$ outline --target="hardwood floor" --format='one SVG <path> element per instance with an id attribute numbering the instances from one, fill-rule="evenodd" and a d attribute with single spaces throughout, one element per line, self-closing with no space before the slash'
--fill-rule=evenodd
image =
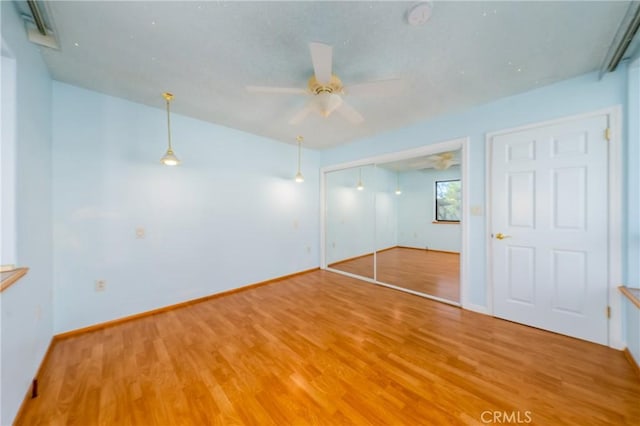
<path id="1" fill-rule="evenodd" d="M 450 253 L 400 247 L 395 247 L 377 253 L 377 280 L 383 282 L 456 302 L 460 302 L 460 255 L 456 253 Z M 373 278 L 373 254 L 329 265 L 332 268 L 362 276 Z"/>
<path id="2" fill-rule="evenodd" d="M 460 302 L 460 254 L 407 248 L 397 247 L 390 250 L 383 251 L 377 254 L 377 277 L 378 281 L 395 285 L 456 302 Z"/>
<path id="3" fill-rule="evenodd" d="M 337 262 L 327 265 L 331 268 L 338 270 L 373 279 L 374 277 L 374 254 L 369 254 L 350 259 Z"/>
<path id="4" fill-rule="evenodd" d="M 40 397 L 29 401 L 17 425 L 308 425 L 373 424 L 378 425 L 487 424 L 496 418 L 518 420 L 540 425 L 640 425 L 640 381 L 620 351 L 501 320 L 324 271 L 316 271 L 268 285 L 58 341 L 53 348 L 39 380 Z"/>

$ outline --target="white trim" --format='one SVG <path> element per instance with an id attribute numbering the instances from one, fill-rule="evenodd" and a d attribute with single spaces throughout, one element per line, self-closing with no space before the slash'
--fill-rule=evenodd
<path id="1" fill-rule="evenodd" d="M 3 39 L 0 67 L 0 128 L 1 132 L 0 153 L 0 221 L 2 231 L 0 241 L 0 265 L 15 265 L 19 263 L 17 245 L 17 229 L 18 217 L 16 208 L 17 192 L 17 78 L 17 61 Z"/>
<path id="2" fill-rule="evenodd" d="M 493 270 L 492 249 L 491 234 L 492 236 L 491 217 L 491 208 L 492 204 L 491 191 L 492 174 L 491 159 L 492 155 L 491 142 L 497 132 L 493 132 L 485 134 L 485 243 L 486 263 L 485 268 L 486 272 L 485 281 L 485 303 L 488 315 L 493 315 L 494 311 L 493 300 Z"/>
<path id="3" fill-rule="evenodd" d="M 622 270 L 622 191 L 623 184 L 622 175 L 623 164 L 622 159 L 622 108 L 619 104 L 608 108 L 515 127 L 487 133 L 485 137 L 486 169 L 485 173 L 486 231 L 487 263 L 486 292 L 488 313 L 493 316 L 493 288 L 491 237 L 491 171 L 492 141 L 495 136 L 531 129 L 550 126 L 576 120 L 597 116 L 607 116 L 611 130 L 611 139 L 609 145 L 608 183 L 609 205 L 608 218 L 609 227 L 608 248 L 609 273 L 608 278 L 608 304 L 611 308 L 611 317 L 609 321 L 608 338 L 608 346 L 617 349 L 624 349 L 624 343 L 622 326 L 621 305 L 617 287 L 621 284 Z"/>
<path id="4" fill-rule="evenodd" d="M 609 320 L 609 346 L 616 349 L 622 350 L 625 346 L 622 325 L 622 307 L 618 287 L 622 282 L 622 225 L 623 217 L 622 188 L 624 187 L 622 175 L 623 166 L 622 153 L 622 107 L 619 105 L 611 108 L 608 114 L 611 140 L 609 144 L 609 209 L 608 213 L 609 231 L 608 249 L 609 253 L 609 305 L 611 309 L 611 316 Z"/>
<path id="5" fill-rule="evenodd" d="M 434 300 L 465 308 L 469 297 L 468 269 L 469 240 L 469 184 L 468 180 L 469 174 L 469 137 L 463 137 L 420 147 L 371 157 L 321 168 L 320 189 L 321 223 L 320 234 L 320 265 L 321 269 L 329 270 L 366 281 L 414 294 Z M 460 224 L 462 237 L 460 257 L 460 303 L 454 302 L 392 285 L 329 268 L 326 262 L 326 174 L 330 172 L 368 165 L 373 165 L 403 160 L 415 157 L 428 155 L 461 149 L 461 171 L 463 216 Z M 376 234 L 374 225 L 374 239 Z"/>
<path id="6" fill-rule="evenodd" d="M 326 173 L 321 169 L 319 170 L 320 196 L 320 261 L 319 265 L 321 269 L 327 269 L 326 258 L 326 252 L 325 248 L 326 244 L 326 235 L 324 231 L 326 226 Z"/>
<path id="7" fill-rule="evenodd" d="M 460 178 L 462 183 L 462 215 L 460 224 L 461 228 L 461 237 L 460 264 L 460 302 L 462 307 L 466 309 L 473 305 L 471 302 L 469 276 L 470 267 L 469 263 L 470 255 L 470 237 L 469 232 L 470 214 L 469 167 L 470 163 L 469 150 L 469 139 L 468 137 L 463 140 L 461 148 L 461 174 Z"/>

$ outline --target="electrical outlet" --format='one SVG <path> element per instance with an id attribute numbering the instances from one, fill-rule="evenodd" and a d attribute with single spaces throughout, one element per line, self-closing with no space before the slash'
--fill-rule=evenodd
<path id="1" fill-rule="evenodd" d="M 100 291 L 104 291 L 106 288 L 106 280 L 96 280 L 95 283 L 95 291 L 100 292 Z"/>
<path id="2" fill-rule="evenodd" d="M 311 248 L 310 246 L 306 246 L 306 251 L 309 255 L 311 252 Z"/>

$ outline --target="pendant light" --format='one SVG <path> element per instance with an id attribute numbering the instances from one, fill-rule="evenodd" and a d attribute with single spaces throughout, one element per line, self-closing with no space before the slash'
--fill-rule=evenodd
<path id="1" fill-rule="evenodd" d="M 296 138 L 298 146 L 298 165 L 297 172 L 295 176 L 295 182 L 300 183 L 304 182 L 304 177 L 301 172 L 301 144 L 303 140 L 303 136 L 297 136 Z"/>
<path id="2" fill-rule="evenodd" d="M 360 167 L 359 172 L 359 180 L 356 188 L 359 192 L 360 191 L 364 190 L 364 186 L 362 182 L 362 170 Z"/>
<path id="3" fill-rule="evenodd" d="M 399 174 L 400 173 L 396 172 L 396 181 L 397 181 L 395 193 L 396 195 L 400 195 L 402 194 L 402 190 L 400 189 L 399 182 Z"/>
<path id="4" fill-rule="evenodd" d="M 162 94 L 166 102 L 167 118 L 168 140 L 168 148 L 165 154 L 161 159 L 160 162 L 165 165 L 170 166 L 175 166 L 180 164 L 180 160 L 176 157 L 172 149 L 171 138 L 170 115 L 170 102 L 173 98 L 173 94 L 166 92 Z"/>

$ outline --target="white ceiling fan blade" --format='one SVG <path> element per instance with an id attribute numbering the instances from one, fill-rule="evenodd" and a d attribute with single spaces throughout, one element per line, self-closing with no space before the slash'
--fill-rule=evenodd
<path id="1" fill-rule="evenodd" d="M 299 111 L 289 120 L 289 124 L 294 125 L 299 123 L 307 117 L 314 109 L 312 104 L 308 103 L 306 106 Z"/>
<path id="2" fill-rule="evenodd" d="M 390 96 L 398 94 L 404 90 L 405 86 L 404 80 L 398 79 L 386 79 L 384 80 L 378 80 L 352 85 L 345 88 L 345 93 L 349 95 L 358 96 Z"/>
<path id="3" fill-rule="evenodd" d="M 364 121 L 364 117 L 356 110 L 349 104 L 343 100 L 342 104 L 335 110 L 343 115 L 347 120 L 354 124 L 359 124 Z"/>
<path id="4" fill-rule="evenodd" d="M 321 43 L 313 42 L 309 44 L 313 65 L 314 73 L 317 81 L 322 84 L 327 84 L 331 80 L 332 72 L 332 47 Z"/>
<path id="5" fill-rule="evenodd" d="M 298 88 L 281 87 L 259 86 L 246 86 L 246 90 L 251 93 L 263 93 L 286 94 L 306 94 L 308 93 L 306 89 Z"/>

